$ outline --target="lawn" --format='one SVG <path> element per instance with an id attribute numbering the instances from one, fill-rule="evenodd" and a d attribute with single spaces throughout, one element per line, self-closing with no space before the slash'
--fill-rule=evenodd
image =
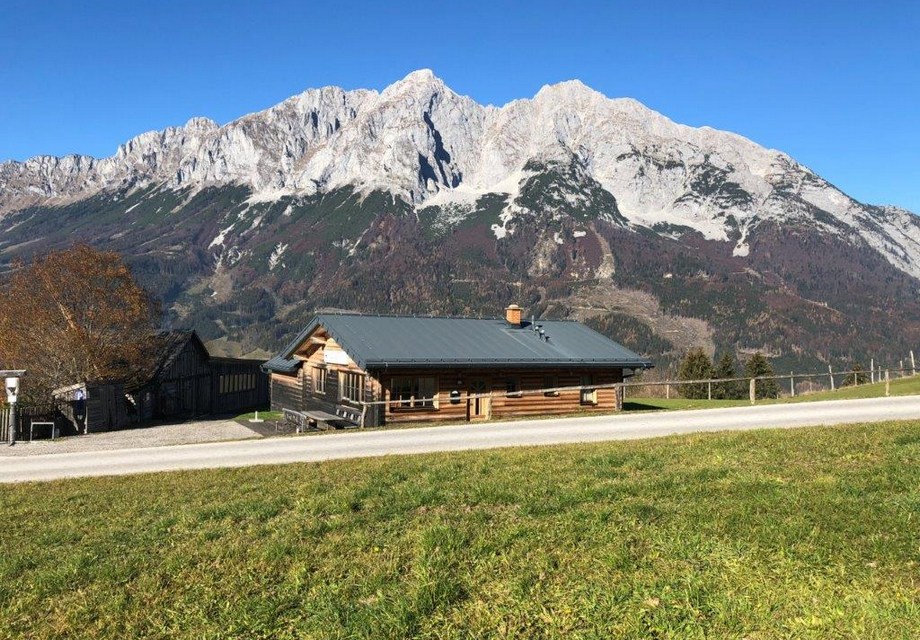
<path id="1" fill-rule="evenodd" d="M 65 481 L 0 487 L 3 553 L 0 557 L 0 638 L 403 638 L 407 637 L 634 638 L 916 638 L 920 626 L 920 421 L 830 428 L 699 435 L 645 441 L 487 451 Z"/>
<path id="2" fill-rule="evenodd" d="M 668 399 L 664 398 L 630 397 L 627 389 L 627 398 L 624 404 L 624 410 L 629 411 L 664 410 L 673 410 L 749 406 L 751 402 L 747 398 L 740 400 L 721 400 L 689 399 L 676 397 Z M 771 400 L 758 400 L 756 404 L 793 403 L 883 397 L 885 396 L 885 383 L 879 383 L 845 387 L 834 391 L 825 391 L 792 397 L 786 396 Z M 916 395 L 920 393 L 920 376 L 891 380 L 890 391 L 892 396 Z M 780 380 L 780 387 L 784 392 L 788 391 L 788 380 L 785 384 Z M 675 395 L 677 387 L 674 388 Z"/>

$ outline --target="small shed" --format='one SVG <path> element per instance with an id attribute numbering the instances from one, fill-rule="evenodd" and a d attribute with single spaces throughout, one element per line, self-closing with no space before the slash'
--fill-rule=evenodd
<path id="1" fill-rule="evenodd" d="M 123 383 L 116 381 L 97 381 L 80 383 L 54 390 L 52 396 L 57 404 L 62 419 L 61 431 L 66 434 L 93 433 L 125 428 L 138 421 L 137 412 L 131 408 L 129 399 L 126 395 Z"/>

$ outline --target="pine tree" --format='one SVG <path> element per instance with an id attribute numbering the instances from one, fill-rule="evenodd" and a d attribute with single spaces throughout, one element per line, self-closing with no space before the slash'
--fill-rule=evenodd
<path id="1" fill-rule="evenodd" d="M 742 399 L 745 392 L 742 381 L 736 381 L 721 382 L 713 384 L 713 399 Z M 734 356 L 730 353 L 726 351 L 719 360 L 715 368 L 713 377 L 716 379 L 729 379 L 739 377 Z"/>
<path id="2" fill-rule="evenodd" d="M 757 352 L 748 360 L 745 366 L 745 377 L 752 378 L 766 377 L 771 379 L 758 380 L 756 384 L 756 399 L 775 398 L 779 396 L 779 388 L 776 381 L 771 377 L 775 375 L 772 367 L 762 353 Z"/>
<path id="3" fill-rule="evenodd" d="M 700 347 L 689 351 L 681 363 L 678 375 L 680 380 L 708 380 L 712 378 L 713 368 L 710 358 Z M 693 384 L 681 385 L 681 393 L 684 397 L 692 399 L 702 399 L 708 397 L 708 383 L 695 383 Z"/>
<path id="4" fill-rule="evenodd" d="M 858 384 L 866 384 L 870 382 L 869 374 L 865 371 L 861 365 L 857 363 L 851 366 L 851 371 L 843 381 L 842 386 L 852 386 Z"/>

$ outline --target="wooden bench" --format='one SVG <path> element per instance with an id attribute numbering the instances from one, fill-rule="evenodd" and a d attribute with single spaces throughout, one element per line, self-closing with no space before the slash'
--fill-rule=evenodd
<path id="1" fill-rule="evenodd" d="M 282 412 L 284 422 L 294 423 L 297 433 L 306 428 L 309 422 L 309 417 L 302 412 L 284 408 Z"/>
<path id="2" fill-rule="evenodd" d="M 328 429 L 332 423 L 340 420 L 339 416 L 323 411 L 314 410 L 312 411 L 304 411 L 303 413 L 308 417 L 311 426 L 315 426 L 320 429 Z"/>
<path id="3" fill-rule="evenodd" d="M 352 418 L 349 412 L 342 410 L 334 414 L 319 410 L 299 411 L 288 409 L 283 409 L 284 420 L 295 424 L 297 433 L 300 433 L 310 427 L 315 427 L 319 429 L 338 428 L 340 423 L 346 422 L 354 424 L 357 420 Z"/>

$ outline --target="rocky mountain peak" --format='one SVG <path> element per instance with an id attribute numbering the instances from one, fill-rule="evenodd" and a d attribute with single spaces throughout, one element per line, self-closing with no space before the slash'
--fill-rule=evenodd
<path id="1" fill-rule="evenodd" d="M 46 157 L 0 164 L 0 216 L 39 202 L 68 202 L 132 184 L 137 188 L 155 185 L 195 192 L 218 184 L 246 187 L 255 201 L 271 201 L 285 196 L 322 194 L 347 186 L 365 194 L 382 190 L 416 207 L 468 203 L 493 193 L 510 195 L 502 232 L 514 232 L 514 200 L 534 174 L 528 167 L 578 166 L 578 172 L 564 172 L 542 182 L 577 200 L 589 189 L 591 202 L 616 202 L 617 210 L 605 214 L 645 228 L 692 229 L 710 240 L 736 242 L 735 255 L 745 255 L 751 231 L 764 221 L 805 223 L 831 234 L 860 237 L 902 269 L 920 277 L 920 254 L 915 217 L 861 205 L 783 154 L 762 147 L 738 134 L 681 125 L 629 98 L 610 99 L 576 79 L 545 86 L 532 98 L 517 100 L 500 107 L 484 106 L 454 92 L 429 69 L 420 69 L 378 92 L 327 87 L 306 91 L 269 108 L 221 126 L 206 118 L 192 118 L 184 125 L 141 134 L 121 145 L 113 157 L 98 160 L 86 156 Z"/>

